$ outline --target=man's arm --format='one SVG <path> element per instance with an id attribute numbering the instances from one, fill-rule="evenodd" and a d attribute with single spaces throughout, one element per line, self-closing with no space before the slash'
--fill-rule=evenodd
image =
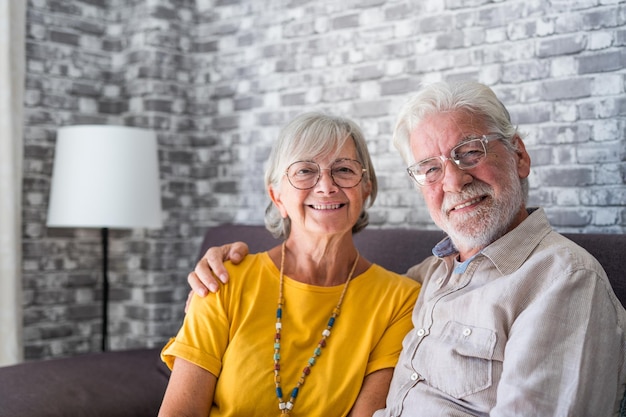
<path id="1" fill-rule="evenodd" d="M 223 283 L 227 283 L 229 277 L 224 265 L 225 260 L 230 260 L 233 264 L 237 264 L 249 253 L 249 249 L 246 243 L 242 242 L 236 242 L 216 247 L 211 247 L 197 263 L 194 270 L 188 275 L 187 280 L 193 292 L 202 297 L 206 296 L 210 292 L 217 292 L 219 287 L 218 283 L 218 279 Z"/>
<path id="2" fill-rule="evenodd" d="M 610 299 L 605 282 L 592 271 L 579 270 L 549 288 L 520 315 L 513 326 L 505 350 L 502 376 L 498 385 L 496 406 L 491 412 L 491 416 L 512 415 L 514 410 L 524 410 L 526 415 L 611 416 L 617 401 L 623 396 L 623 387 L 618 387 L 620 369 L 623 365 L 624 353 L 615 306 Z"/>

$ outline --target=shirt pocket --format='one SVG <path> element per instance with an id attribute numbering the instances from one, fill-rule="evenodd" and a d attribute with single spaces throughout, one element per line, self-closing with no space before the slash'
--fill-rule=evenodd
<path id="1" fill-rule="evenodd" d="M 438 339 L 436 334 L 431 335 L 431 349 L 427 349 L 427 355 L 424 375 L 426 383 L 456 398 L 462 398 L 488 388 L 492 385 L 492 378 L 493 358 L 496 342 L 496 335 L 494 331 L 449 320 Z"/>

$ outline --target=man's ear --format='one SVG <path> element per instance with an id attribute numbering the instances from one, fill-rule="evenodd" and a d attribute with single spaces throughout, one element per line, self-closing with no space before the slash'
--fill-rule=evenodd
<path id="1" fill-rule="evenodd" d="M 516 135 L 515 139 L 514 139 L 517 150 L 515 151 L 517 158 L 517 166 L 518 174 L 520 178 L 525 178 L 530 175 L 531 159 L 520 136 Z"/>
<path id="2" fill-rule="evenodd" d="M 281 200 L 280 195 L 280 190 L 273 189 L 275 188 L 272 185 L 268 186 L 268 192 L 271 199 L 274 205 L 276 206 L 280 213 L 282 218 L 284 218 L 288 217 L 287 212 Z"/>

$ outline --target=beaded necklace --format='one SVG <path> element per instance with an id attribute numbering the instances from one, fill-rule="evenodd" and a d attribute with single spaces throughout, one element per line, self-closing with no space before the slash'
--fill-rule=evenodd
<path id="1" fill-rule="evenodd" d="M 343 300 L 359 259 L 359 254 L 357 250 L 357 255 L 337 304 L 332 313 L 325 328 L 322 333 L 322 337 L 303 370 L 301 375 L 297 383 L 291 392 L 289 400 L 285 403 L 283 396 L 280 373 L 280 351 L 281 345 L 282 315 L 284 303 L 284 297 L 283 293 L 284 283 L 284 275 L 283 275 L 285 255 L 285 246 L 287 245 L 283 242 L 281 254 L 279 293 L 277 310 L 276 315 L 276 331 L 274 345 L 274 374 L 275 390 L 278 401 L 279 410 L 281 414 L 289 414 L 293 408 L 300 389 L 306 378 L 311 373 L 311 368 L 316 362 L 326 344 L 326 339 L 330 336 L 331 330 L 339 314 Z"/>

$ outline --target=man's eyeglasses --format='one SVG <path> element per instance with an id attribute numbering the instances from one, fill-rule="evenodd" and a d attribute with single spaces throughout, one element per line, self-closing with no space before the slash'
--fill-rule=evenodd
<path id="1" fill-rule="evenodd" d="M 285 173 L 291 185 L 295 188 L 301 190 L 305 190 L 313 188 L 319 182 L 322 170 L 329 170 L 332 180 L 338 187 L 345 188 L 352 188 L 358 185 L 361 181 L 366 171 L 360 162 L 352 159 L 345 158 L 336 160 L 329 168 L 322 169 L 316 162 L 310 161 L 298 161 L 290 164 Z"/>
<path id="2" fill-rule="evenodd" d="M 446 157 L 442 155 L 423 160 L 412 165 L 407 168 L 408 173 L 418 185 L 423 186 L 435 184 L 443 179 L 445 171 L 445 162 L 448 160 L 452 161 L 459 169 L 464 170 L 470 169 L 478 165 L 487 156 L 487 145 L 490 141 L 505 139 L 501 134 L 488 134 L 481 137 L 472 137 L 468 138 L 450 150 L 450 157 Z"/>

